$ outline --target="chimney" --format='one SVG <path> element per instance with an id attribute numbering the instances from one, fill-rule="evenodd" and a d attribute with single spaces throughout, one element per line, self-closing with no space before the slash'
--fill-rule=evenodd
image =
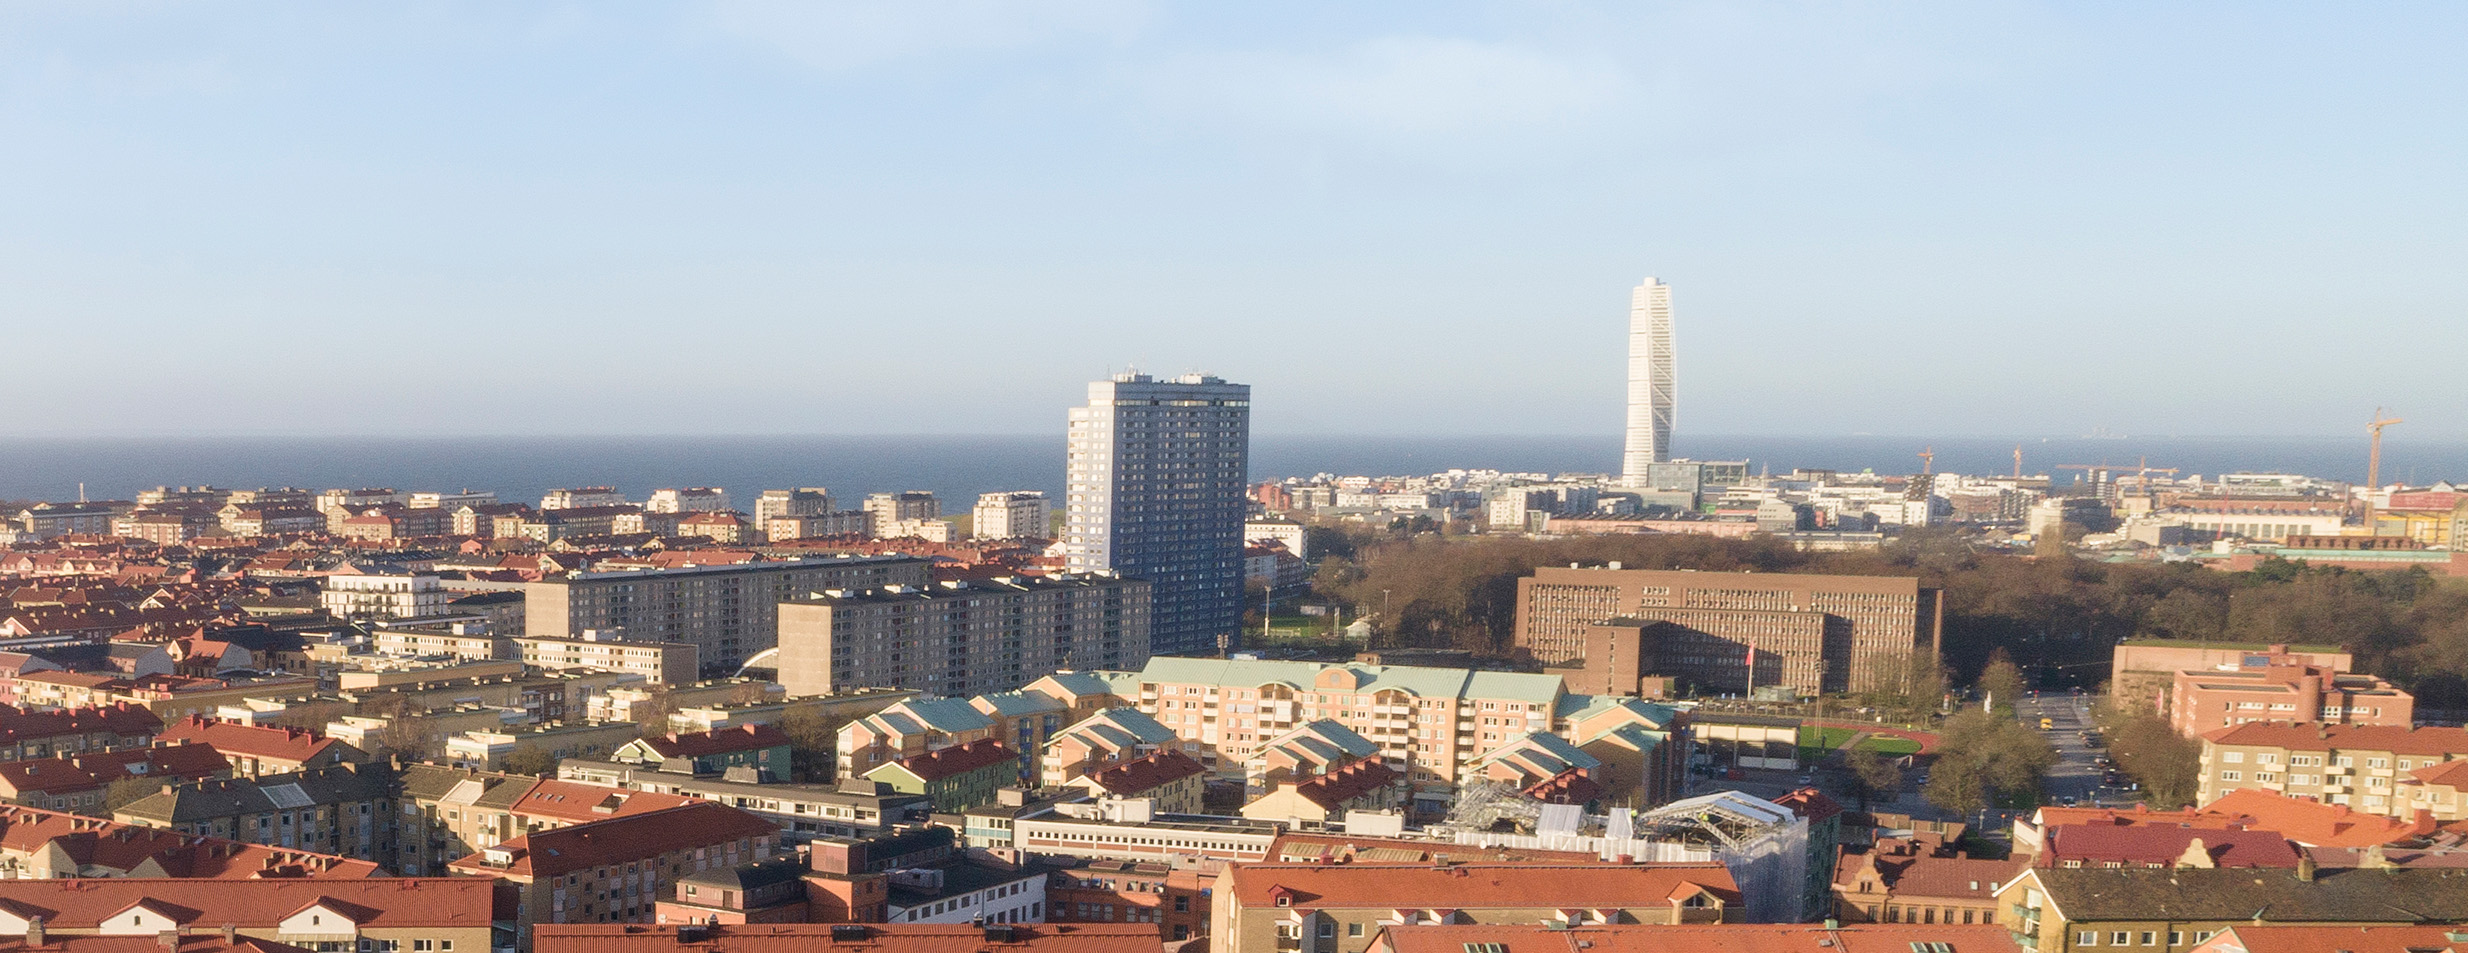
<path id="1" fill-rule="evenodd" d="M 28 919 L 25 937 L 25 944 L 29 947 L 35 947 L 45 945 L 47 941 L 44 918 L 38 915 Z"/>
<path id="2" fill-rule="evenodd" d="M 2310 852 L 2300 854 L 2296 871 L 2297 878 L 2303 882 L 2313 882 L 2316 877 L 2316 864 Z"/>
<path id="3" fill-rule="evenodd" d="M 177 953 L 181 945 L 181 934 L 176 930 L 164 930 L 157 933 L 158 945 L 164 950 Z"/>
<path id="4" fill-rule="evenodd" d="M 222 924 L 221 930 L 222 942 L 227 946 L 235 945 L 237 939 L 236 926 L 230 923 Z"/>

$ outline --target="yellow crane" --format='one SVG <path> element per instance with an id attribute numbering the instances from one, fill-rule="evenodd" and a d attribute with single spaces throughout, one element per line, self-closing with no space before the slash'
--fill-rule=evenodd
<path id="1" fill-rule="evenodd" d="M 2367 426 L 2372 439 L 2369 455 L 2368 490 L 2379 488 L 2379 470 L 2383 432 L 2387 426 L 2403 423 L 2402 419 L 2394 417 L 2385 418 L 2383 408 L 2377 407 L 2374 414 L 2374 420 Z"/>

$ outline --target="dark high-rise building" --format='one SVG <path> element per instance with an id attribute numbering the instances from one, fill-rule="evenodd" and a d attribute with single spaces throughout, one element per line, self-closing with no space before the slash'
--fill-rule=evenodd
<path id="1" fill-rule="evenodd" d="M 1161 380 L 1130 372 L 1090 384 L 1088 404 L 1070 411 L 1065 541 L 1068 569 L 1079 572 L 1106 570 L 1151 582 L 1150 651 L 1159 654 L 1211 654 L 1234 643 L 1241 622 L 1250 386 L 1196 374 Z"/>

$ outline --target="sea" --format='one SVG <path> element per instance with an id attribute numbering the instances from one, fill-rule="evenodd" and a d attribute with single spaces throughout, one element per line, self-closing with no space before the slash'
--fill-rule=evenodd
<path id="1" fill-rule="evenodd" d="M 125 499 L 154 486 L 394 487 L 409 490 L 488 490 L 509 501 L 535 501 L 549 488 L 609 484 L 638 499 L 662 487 L 719 486 L 744 508 L 762 489 L 821 486 L 851 507 L 868 492 L 930 490 L 952 507 L 991 490 L 1062 490 L 1064 444 L 1060 435 L 805 436 L 0 438 L 0 500 L 76 500 Z M 1877 436 L 1682 435 L 1674 441 L 1677 454 L 1698 459 L 1749 460 L 1752 471 L 1803 468 L 1915 474 L 1921 450 L 1933 448 L 1936 472 L 2009 474 L 2019 445 L 2025 473 L 2055 473 L 2063 483 L 2084 472 L 2059 465 L 2177 468 L 2179 475 L 2282 471 L 2353 482 L 2365 479 L 2366 438 L 2204 437 L 1989 437 L 1933 439 Z M 1329 474 L 1414 475 L 1461 469 L 1556 473 L 1609 473 L 1619 467 L 1620 438 L 1615 434 L 1564 436 L 1254 435 L 1250 467 L 1254 481 Z M 2468 481 L 2468 442 L 2416 442 L 2387 440 L 2382 471 L 2385 482 Z"/>

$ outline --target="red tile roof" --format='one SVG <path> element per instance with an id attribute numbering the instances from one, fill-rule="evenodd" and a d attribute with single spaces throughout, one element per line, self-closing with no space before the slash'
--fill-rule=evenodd
<path id="1" fill-rule="evenodd" d="M 1003 764 L 1017 765 L 1018 753 L 998 742 L 990 739 L 970 742 L 908 757 L 894 763 L 925 781 L 936 781 Z"/>
<path id="2" fill-rule="evenodd" d="M 1207 768 L 1197 760 L 1175 749 L 1167 748 L 1143 757 L 1113 764 L 1091 774 L 1090 780 L 1108 793 L 1118 796 L 1135 796 L 1186 778 L 1207 773 Z"/>
<path id="3" fill-rule="evenodd" d="M 2152 826 L 2079 825 L 2048 828 L 2044 847 L 2034 861 L 2034 866 L 2053 867 L 2078 863 L 2082 866 L 2174 866 L 2198 840 L 2214 866 L 2292 868 L 2298 865 L 2298 851 L 2280 834 L 2267 830 L 2209 829 Z"/>
<path id="4" fill-rule="evenodd" d="M 2357 812 L 2345 805 L 2330 805 L 2256 788 L 2235 789 L 2203 807 L 2206 812 L 2249 817 L 2248 828 L 2275 832 L 2303 846 L 2358 847 L 2402 841 L 2430 832 L 2407 820 Z"/>
<path id="5" fill-rule="evenodd" d="M 585 823 L 663 810 L 698 803 L 697 799 L 671 794 L 632 790 L 565 780 L 542 779 L 538 781 L 509 808 L 511 814 L 528 818 L 548 818 L 575 823 Z"/>
<path id="6" fill-rule="evenodd" d="M 743 725 L 709 732 L 647 736 L 641 740 L 662 758 L 697 757 L 758 750 L 791 744 L 783 729 L 770 725 Z"/>
<path id="7" fill-rule="evenodd" d="M 342 742 L 299 729 L 249 725 L 190 716 L 167 725 L 157 736 L 158 743 L 200 742 L 210 744 L 228 756 L 243 756 L 257 759 L 304 763 Z"/>
<path id="8" fill-rule="evenodd" d="M 533 953 L 816 953 L 841 948 L 868 953 L 1158 953 L 1161 943 L 1158 924 L 1047 923 L 980 926 L 904 923 L 900 924 L 728 924 L 702 927 L 692 939 L 682 939 L 677 925 L 540 925 L 533 930 Z M 863 930 L 861 939 L 835 941 L 836 931 Z"/>
<path id="9" fill-rule="evenodd" d="M 104 732 L 126 736 L 153 735 L 164 727 L 162 720 L 148 709 L 123 703 L 105 707 L 36 711 L 29 711 L 11 706 L 0 706 L 0 743 L 11 743 L 62 736 Z"/>
<path id="10" fill-rule="evenodd" d="M 2228 941 L 2216 938 L 2212 943 L 2221 949 L 2240 949 L 2247 953 L 2326 953 L 2331 950 L 2346 953 L 2424 953 L 2460 949 L 2460 944 L 2451 941 L 2448 936 L 2459 928 L 2447 926 L 2288 926 L 2241 924 L 2227 928 L 2222 934 L 2233 933 L 2236 946 L 2230 947 Z"/>
<path id="11" fill-rule="evenodd" d="M 42 915 L 49 929 L 91 932 L 102 920 L 142 902 L 193 929 L 215 929 L 227 923 L 245 930 L 270 930 L 283 919 L 322 901 L 366 928 L 392 929 L 486 927 L 491 923 L 494 884 L 485 878 L 378 878 L 358 880 L 220 880 L 113 878 L 45 880 L 0 880 L 0 901 L 20 915 Z"/>
<path id="12" fill-rule="evenodd" d="M 778 826 L 747 812 L 703 800 L 682 806 L 530 833 L 450 863 L 457 872 L 479 876 L 550 877 L 591 868 L 652 858 L 674 851 L 777 834 Z"/>
<path id="13" fill-rule="evenodd" d="M 1855 883 L 1862 870 L 1873 868 L 1888 891 L 1898 897 L 1950 898 L 1976 901 L 1992 899 L 1997 888 L 2021 875 L 2029 865 L 2021 859 L 1994 860 L 1920 855 L 1890 855 L 1879 850 L 1862 853 L 1844 853 L 1838 861 L 1834 883 L 1845 886 Z"/>
<path id="14" fill-rule="evenodd" d="M 384 876 L 384 872 L 372 862 L 296 850 L 235 842 L 119 823 L 103 819 L 0 804 L 0 851 L 24 857 L 54 846 L 77 865 L 103 868 L 124 874 L 154 870 L 166 876 L 206 879 L 249 879 L 276 878 L 351 879 Z"/>
<path id="15" fill-rule="evenodd" d="M 2043 829 L 2071 825 L 2133 826 L 2138 825 L 2186 826 L 2209 829 L 2252 826 L 2250 817 L 2188 807 L 2177 811 L 2154 811 L 2139 805 L 2131 809 L 2109 808 L 2069 808 L 2049 806 L 2039 808 L 2034 818 Z"/>
<path id="16" fill-rule="evenodd" d="M 0 953 L 172 953 L 161 938 L 150 936 L 106 936 L 89 934 L 65 936 L 53 932 L 40 947 L 28 945 L 20 934 L 0 938 Z M 306 948 L 267 939 L 239 936 L 227 945 L 218 931 L 179 935 L 177 953 L 310 953 Z"/>
<path id="17" fill-rule="evenodd" d="M 2359 751 L 2389 751 L 2399 755 L 2468 756 L 2468 729 L 2445 727 L 2410 728 L 2401 726 L 2296 724 L 2285 722 L 2254 722 L 2212 730 L 2201 735 L 2205 740 L 2218 745 L 2271 747 L 2305 751 L 2328 751 L 2336 749 Z"/>
<path id="18" fill-rule="evenodd" d="M 1347 802 L 1399 782 L 1404 777 L 1376 757 L 1365 757 L 1296 784 L 1295 793 L 1324 809 L 1334 811 Z"/>
<path id="19" fill-rule="evenodd" d="M 130 777 L 162 778 L 168 780 L 193 780 L 211 777 L 229 770 L 228 760 L 209 744 L 180 744 L 167 746 L 83 753 L 66 757 L 0 763 L 0 786 L 19 795 L 34 793 L 56 794 L 93 790 Z"/>
<path id="20" fill-rule="evenodd" d="M 1865 924 L 1838 926 L 1738 923 L 1674 925 L 1644 924 L 1589 924 L 1562 929 L 1531 924 L 1389 926 L 1385 930 L 1386 953 L 1463 953 L 1479 944 L 1494 944 L 1513 953 L 1909 953 L 1939 942 L 1955 953 L 2015 953 L 2019 949 L 2005 928 L 1991 924 L 1973 925 Z"/>
<path id="21" fill-rule="evenodd" d="M 1736 907 L 1741 897 L 1732 876 L 1721 864 L 1581 865 L 1468 863 L 1431 866 L 1336 865 L 1262 863 L 1232 866 L 1224 876 L 1232 882 L 1227 888 L 1246 908 L 1271 907 L 1279 894 L 1290 897 L 1292 906 L 1314 908 L 1470 908 L 1611 909 L 1658 905 L 1705 891 Z"/>
<path id="22" fill-rule="evenodd" d="M 2468 760 L 2456 760 L 2411 770 L 2410 776 L 2417 782 L 2429 785 L 2449 787 L 2457 789 L 2468 789 Z"/>
<path id="23" fill-rule="evenodd" d="M 1397 863 L 1427 865 L 1444 858 L 1459 861 L 1598 864 L 1603 861 L 1591 851 L 1560 851 L 1535 848 L 1487 847 L 1410 839 L 1290 832 L 1277 836 L 1265 854 L 1272 861 L 1291 861 L 1309 858 L 1330 858 L 1353 864 Z"/>

